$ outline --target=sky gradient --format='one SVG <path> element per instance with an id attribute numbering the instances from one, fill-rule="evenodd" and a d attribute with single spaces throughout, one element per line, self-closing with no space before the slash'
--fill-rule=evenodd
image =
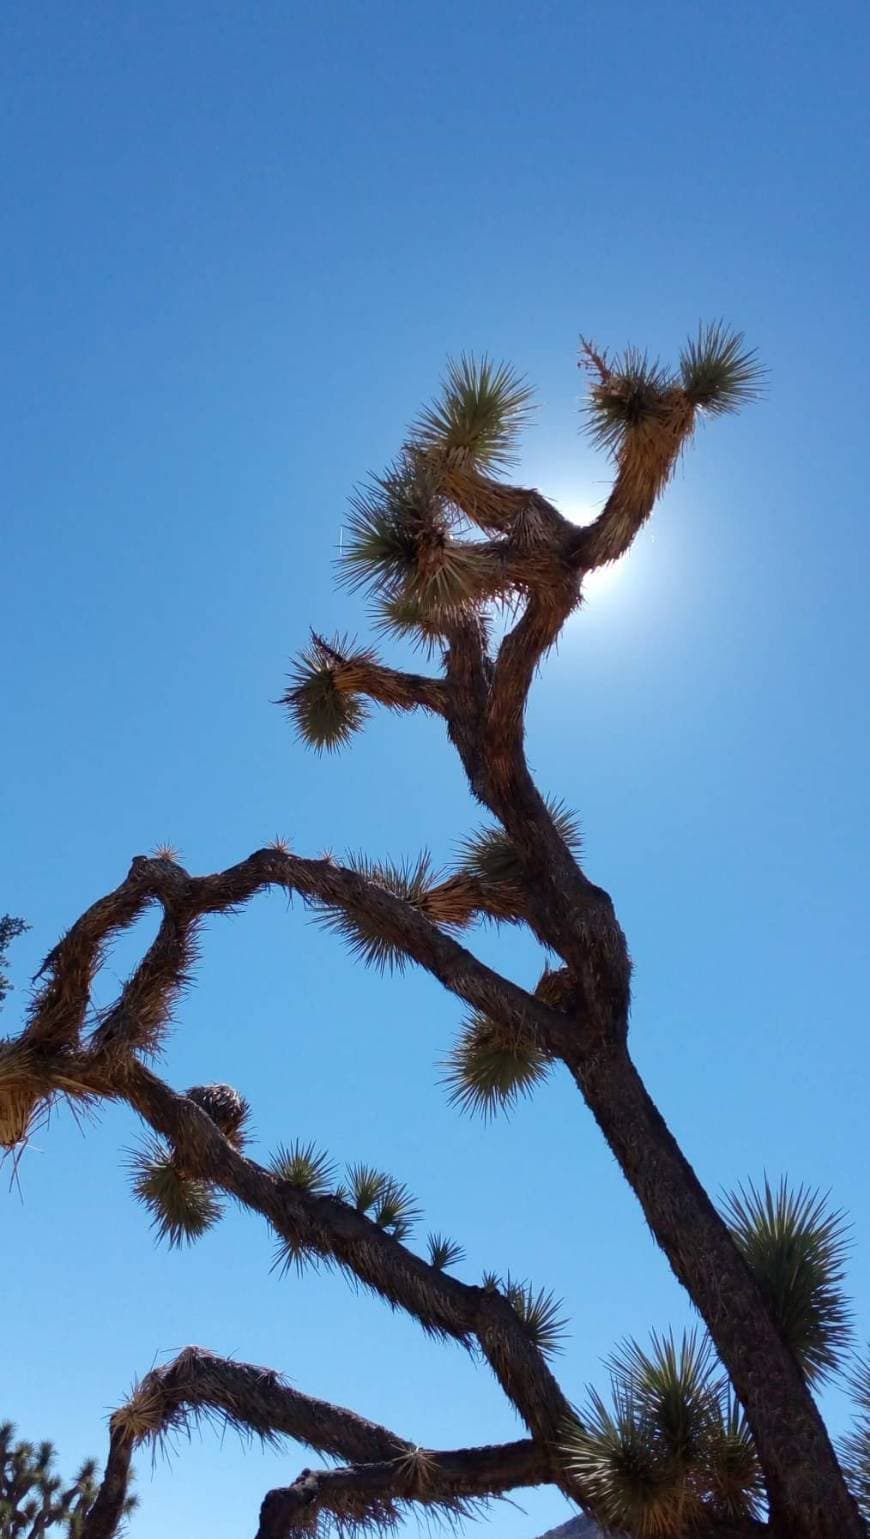
<path id="1" fill-rule="evenodd" d="M 866 1170 L 868 781 L 866 428 L 868 400 L 866 6 L 536 3 L 106 4 L 9 0 L 0 25 L 4 159 L 3 594 L 4 722 L 0 905 L 33 926 L 15 946 L 3 1031 L 13 1032 L 38 961 L 82 908 L 120 881 L 133 855 L 170 840 L 197 873 L 228 865 L 280 833 L 302 850 L 449 856 L 478 819 L 437 723 L 376 717 L 346 753 L 320 761 L 297 745 L 275 701 L 309 625 L 365 633 L 364 605 L 335 590 L 333 565 L 349 489 L 390 458 L 449 355 L 466 348 L 510 359 L 537 385 L 539 408 L 518 472 L 580 519 L 601 505 L 609 468 L 580 435 L 578 333 L 671 356 L 701 319 L 723 317 L 745 331 L 769 371 L 762 403 L 701 430 L 651 525 L 613 579 L 594 587 L 535 686 L 528 749 L 540 784 L 580 812 L 590 874 L 612 891 L 636 961 L 633 1050 L 668 1120 L 711 1191 L 782 1171 L 830 1191 L 856 1223 L 851 1272 L 861 1336 L 870 1335 L 870 1183 Z M 586 1110 L 562 1073 L 511 1118 L 484 1127 L 449 1108 L 437 1068 L 458 1028 L 458 1007 L 426 976 L 379 980 L 274 894 L 210 928 L 162 1068 L 174 1086 L 225 1079 L 249 1097 L 262 1152 L 298 1136 L 387 1169 L 417 1193 L 426 1223 L 465 1245 L 464 1278 L 508 1269 L 562 1295 L 572 1324 L 559 1375 L 575 1400 L 619 1336 L 688 1321 L 690 1312 Z M 0 1415 L 58 1443 L 64 1465 L 105 1450 L 105 1414 L 155 1361 L 191 1342 L 282 1370 L 298 1385 L 435 1446 L 516 1436 L 518 1423 L 486 1370 L 333 1277 L 278 1275 L 263 1224 L 235 1212 L 192 1251 L 160 1251 L 129 1193 L 123 1155 L 140 1137 L 131 1115 L 111 1109 L 82 1134 L 63 1112 L 24 1156 L 19 1191 L 2 1189 L 5 1313 Z M 313 1460 L 297 1447 L 265 1455 L 208 1432 L 151 1469 L 142 1459 L 134 1539 L 251 1534 L 262 1493 Z M 524 1539 L 568 1516 L 563 1497 L 542 1491 L 497 1509 L 481 1533 Z M 479 949 L 526 984 L 537 975 L 532 944 L 483 935 Z M 104 1003 L 154 927 L 146 922 L 107 962 L 96 995 Z"/>

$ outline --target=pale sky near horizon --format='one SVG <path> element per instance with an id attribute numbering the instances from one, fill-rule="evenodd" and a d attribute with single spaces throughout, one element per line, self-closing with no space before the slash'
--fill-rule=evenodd
<path id="1" fill-rule="evenodd" d="M 581 518 L 606 495 L 608 465 L 579 435 L 578 333 L 673 356 L 700 319 L 723 317 L 745 331 L 769 372 L 763 402 L 703 429 L 625 568 L 594 589 L 534 688 L 528 750 L 541 785 L 580 812 L 590 874 L 613 893 L 636 962 L 632 1047 L 662 1110 L 712 1192 L 767 1172 L 826 1188 L 855 1221 L 850 1274 L 861 1337 L 870 1336 L 870 1188 L 865 1163 L 868 961 L 867 515 L 863 447 L 867 417 L 867 6 L 465 2 L 126 4 L 10 0 L 0 21 L 4 158 L 3 600 L 4 714 L 0 905 L 33 926 L 9 956 L 16 985 L 0 1024 L 15 1031 L 31 974 L 63 928 L 125 873 L 131 856 L 169 839 L 194 871 L 218 869 L 282 833 L 301 849 L 449 855 L 478 818 L 437 724 L 377 717 L 343 755 L 321 761 L 298 746 L 274 701 L 309 626 L 365 632 L 364 606 L 333 588 L 333 561 L 349 489 L 390 458 L 449 355 L 468 349 L 508 358 L 538 385 L 539 410 L 518 471 Z M 691 1315 L 589 1115 L 563 1074 L 491 1127 L 456 1114 L 438 1081 L 460 1012 L 428 977 L 362 974 L 336 942 L 275 895 L 210 926 L 162 1068 L 173 1085 L 225 1079 L 252 1100 L 259 1150 L 312 1137 L 341 1162 L 369 1160 L 410 1184 L 433 1228 L 465 1245 L 464 1278 L 507 1269 L 563 1296 L 572 1329 L 557 1371 L 575 1400 L 620 1336 L 688 1322 Z M 235 1211 L 193 1250 L 159 1250 L 129 1193 L 123 1155 L 140 1137 L 131 1115 L 113 1108 L 81 1131 L 61 1112 L 20 1162 L 20 1191 L 3 1187 L 4 1305 L 0 1415 L 59 1445 L 63 1466 L 105 1450 L 105 1416 L 143 1371 L 190 1342 L 280 1369 L 296 1384 L 437 1447 L 517 1436 L 519 1424 L 486 1370 L 333 1276 L 279 1276 L 263 1224 Z M 265 1454 L 208 1431 L 141 1473 L 133 1537 L 251 1535 L 260 1499 L 316 1457 L 296 1446 Z M 480 1533 L 525 1539 L 569 1516 L 559 1493 L 542 1490 L 496 1508 Z M 528 984 L 538 963 L 530 942 L 483 936 L 479 949 Z M 109 959 L 101 999 L 150 931 Z M 836 1428 L 844 1407 L 833 1391 L 824 1400 Z"/>

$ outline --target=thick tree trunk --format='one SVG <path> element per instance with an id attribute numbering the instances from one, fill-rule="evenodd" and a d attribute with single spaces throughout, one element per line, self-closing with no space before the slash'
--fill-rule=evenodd
<path id="1" fill-rule="evenodd" d="M 759 1300 L 759 1289 L 714 1207 L 650 1097 L 626 1048 L 598 1045 L 595 1053 L 579 1049 L 570 1068 L 623 1172 L 639 1200 L 652 1231 L 702 1315 L 749 1418 L 766 1479 L 771 1509 L 771 1531 L 779 1539 L 865 1539 L 866 1529 L 846 1486 L 823 1422 L 797 1364 Z"/>

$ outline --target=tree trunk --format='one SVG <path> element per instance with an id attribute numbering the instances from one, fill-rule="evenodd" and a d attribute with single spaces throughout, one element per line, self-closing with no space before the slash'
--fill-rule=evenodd
<path id="1" fill-rule="evenodd" d="M 650 1097 L 626 1049 L 599 1043 L 594 1053 L 579 1048 L 570 1068 L 616 1159 L 639 1200 L 654 1235 L 705 1320 L 722 1361 L 745 1408 L 756 1442 L 769 1493 L 772 1533 L 779 1539 L 865 1539 L 866 1528 L 845 1483 L 823 1422 L 797 1364 L 759 1300 L 759 1288 L 698 1179 Z"/>

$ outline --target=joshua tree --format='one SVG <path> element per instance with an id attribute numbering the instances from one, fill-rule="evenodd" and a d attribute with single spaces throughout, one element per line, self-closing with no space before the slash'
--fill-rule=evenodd
<path id="1" fill-rule="evenodd" d="M 356 496 L 342 558 L 347 583 L 369 591 L 379 632 L 414 641 L 441 664 L 428 674 L 387 667 L 372 650 L 314 634 L 284 699 L 300 737 L 319 751 L 344 747 L 375 706 L 438 716 L 490 823 L 468 839 L 455 869 L 437 874 L 425 858 L 404 867 L 365 858 L 342 865 L 273 843 L 216 875 L 190 876 L 168 848 L 134 859 L 121 884 L 83 913 L 45 960 L 24 1028 L 0 1055 L 0 1141 L 17 1145 L 52 1099 L 125 1101 L 151 1129 L 152 1141 L 136 1159 L 135 1187 L 171 1243 L 194 1237 L 217 1219 L 224 1193 L 264 1215 L 290 1263 L 323 1258 L 414 1317 L 427 1332 L 475 1347 L 524 1421 L 528 1436 L 510 1444 L 435 1451 L 290 1388 L 276 1375 L 192 1350 L 147 1376 L 112 1421 L 107 1468 L 84 1528 L 85 1539 L 107 1539 L 116 1529 L 135 1445 L 197 1414 L 221 1415 L 266 1437 L 290 1436 L 344 1462 L 266 1494 L 257 1539 L 283 1539 L 333 1519 L 338 1527 L 390 1523 L 406 1502 L 462 1514 L 477 1500 L 548 1481 L 611 1526 L 627 1509 L 614 1504 L 606 1446 L 636 1426 L 659 1461 L 649 1478 L 658 1480 L 669 1436 L 656 1386 L 678 1379 L 684 1403 L 697 1403 L 720 1440 L 716 1458 L 682 1444 L 683 1490 L 657 1518 L 640 1512 L 635 1531 L 786 1539 L 858 1539 L 867 1532 L 812 1396 L 808 1365 L 754 1248 L 763 1196 L 717 1212 L 649 1095 L 628 1050 L 630 961 L 612 899 L 582 868 L 576 819 L 534 784 L 523 749 L 526 700 L 536 671 L 581 598 L 584 575 L 624 554 L 652 511 L 700 417 L 732 412 L 755 393 L 758 369 L 739 338 L 714 325 L 687 345 L 674 372 L 633 351 L 613 360 L 584 343 L 591 434 L 614 463 L 613 487 L 597 519 L 578 528 L 536 491 L 511 484 L 506 470 L 530 404 L 528 388 L 506 367 L 463 360 L 451 367 L 439 399 L 415 422 L 396 461 Z M 548 1364 L 559 1309 L 549 1296 L 509 1279 L 459 1280 L 457 1247 L 435 1234 L 422 1255 L 408 1239 L 414 1207 L 402 1183 L 357 1165 L 340 1182 L 321 1152 L 294 1144 L 263 1165 L 246 1153 L 246 1106 L 228 1086 L 174 1091 L 145 1062 L 160 1048 L 204 915 L 232 912 L 269 885 L 295 892 L 366 961 L 385 968 L 413 962 L 433 974 L 468 1010 L 449 1068 L 456 1101 L 491 1111 L 536 1088 L 556 1064 L 564 1065 L 602 1131 L 661 1249 L 705 1322 L 710 1344 L 660 1340 L 649 1356 L 632 1349 L 614 1367 L 616 1410 L 598 1401 L 581 1421 Z M 542 945 L 542 972 L 526 989 L 484 965 L 457 936 L 482 920 L 525 926 Z M 155 904 L 163 910 L 159 933 L 109 1009 L 93 1011 L 88 987 L 107 941 Z M 714 1482 L 730 1460 L 742 1469 L 732 1504 Z M 713 1391 L 713 1353 L 729 1388 Z"/>
<path id="2" fill-rule="evenodd" d="M 15 1440 L 15 1427 L 9 1422 L 0 1425 L 0 1539 L 43 1539 L 44 1535 L 60 1531 L 69 1539 L 80 1539 L 86 1515 L 94 1501 L 97 1490 L 97 1464 L 92 1460 L 85 1461 L 71 1484 L 66 1487 L 55 1471 L 55 1451 L 51 1443 L 46 1441 L 37 1445 Z M 122 1519 L 135 1507 L 135 1498 L 128 1494 L 118 1518 Z"/>

